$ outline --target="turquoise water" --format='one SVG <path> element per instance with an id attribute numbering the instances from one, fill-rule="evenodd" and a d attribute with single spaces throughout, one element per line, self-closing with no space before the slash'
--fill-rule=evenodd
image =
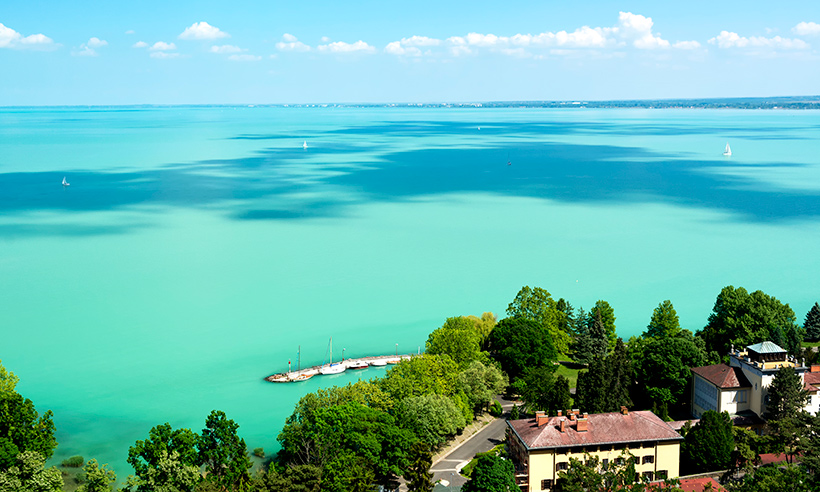
<path id="1" fill-rule="evenodd" d="M 248 446 L 276 450 L 276 435 L 302 393 L 383 373 L 384 368 L 320 378 L 297 385 L 272 385 L 261 378 L 286 369 L 301 344 L 303 364 L 321 363 L 332 335 L 336 357 L 387 353 L 416 351 L 447 316 L 503 311 L 522 285 L 538 285 L 580 307 L 604 298 L 614 306 L 621 337 L 641 333 L 657 303 L 671 298 L 685 328 L 702 328 L 720 289 L 729 284 L 767 292 L 792 305 L 800 321 L 817 298 L 820 233 L 820 115 L 814 112 L 763 111 L 450 109 L 318 109 L 222 107 L 161 108 L 4 108 L 0 117 L 0 359 L 21 378 L 19 391 L 55 414 L 59 444 L 55 460 L 78 454 L 113 464 L 121 478 L 132 471 L 125 462 L 128 447 L 161 422 L 200 430 L 211 409 L 221 409 L 238 422 Z M 730 159 L 720 155 L 727 140 L 735 153 Z M 64 175 L 72 186 L 59 186 Z"/>

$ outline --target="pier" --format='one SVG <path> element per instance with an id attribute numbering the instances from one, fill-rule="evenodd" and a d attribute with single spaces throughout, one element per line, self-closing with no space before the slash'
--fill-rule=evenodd
<path id="1" fill-rule="evenodd" d="M 371 366 L 380 367 L 390 364 L 396 364 L 402 360 L 408 360 L 417 354 L 402 354 L 400 355 L 389 355 L 371 356 L 347 359 L 340 362 L 333 363 L 332 367 L 336 368 L 340 366 L 344 366 L 344 370 L 332 373 L 336 374 L 350 370 L 354 370 L 365 369 Z M 331 364 L 323 364 L 293 371 L 273 374 L 264 378 L 266 381 L 278 383 L 304 381 L 318 375 L 321 377 L 323 369 L 331 368 Z"/>

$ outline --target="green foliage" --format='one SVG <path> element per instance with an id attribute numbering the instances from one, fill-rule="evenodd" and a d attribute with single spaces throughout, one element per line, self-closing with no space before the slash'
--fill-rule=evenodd
<path id="1" fill-rule="evenodd" d="M 5 367 L 2 364 L 2 360 L 0 360 L 0 394 L 14 392 L 16 385 L 19 381 L 19 379 L 13 372 L 7 371 Z"/>
<path id="2" fill-rule="evenodd" d="M 499 456 L 504 456 L 506 451 L 506 444 L 500 444 L 487 451 L 483 452 L 478 452 L 470 462 L 461 469 L 460 474 L 465 477 L 470 478 L 479 458 L 486 455 Z"/>
<path id="3" fill-rule="evenodd" d="M 486 365 L 478 361 L 473 361 L 469 366 L 458 375 L 458 388 L 463 391 L 473 411 L 478 412 L 482 411 L 493 399 L 497 395 L 501 393 L 506 389 L 508 382 L 506 377 L 502 371 L 493 365 Z"/>
<path id="4" fill-rule="evenodd" d="M 375 476 L 373 471 L 364 458 L 351 454 L 343 454 L 336 457 L 326 465 L 323 477 L 321 490 L 324 492 L 372 492 Z"/>
<path id="5" fill-rule="evenodd" d="M 432 465 L 432 455 L 423 442 L 417 442 L 411 447 L 410 454 L 410 462 L 404 474 L 404 477 L 407 483 L 407 489 L 411 492 L 432 492 L 434 488 L 432 480 L 433 474 L 429 471 Z"/>
<path id="6" fill-rule="evenodd" d="M 756 291 L 750 294 L 742 287 L 735 289 L 732 285 L 723 288 L 717 298 L 712 312 L 709 317 L 707 326 L 697 334 L 705 340 L 707 351 L 715 351 L 721 355 L 727 354 L 733 344 L 739 348 L 764 341 L 772 341 L 794 355 L 799 355 L 800 343 L 803 339 L 803 329 L 796 324 L 795 314 L 788 304 L 782 304 L 779 300 L 760 291 Z"/>
<path id="7" fill-rule="evenodd" d="M 415 397 L 409 397 L 401 401 L 397 407 L 397 419 L 401 426 L 412 431 L 420 440 L 435 448 L 446 442 L 448 438 L 454 435 L 465 427 L 466 422 L 461 411 L 451 399 L 445 396 L 434 394 L 427 394 Z"/>
<path id="8" fill-rule="evenodd" d="M 254 448 L 253 455 L 260 458 L 264 458 L 265 456 L 264 448 L 260 447 Z"/>
<path id="9" fill-rule="evenodd" d="M 168 451 L 166 447 L 159 447 L 153 457 L 153 466 L 146 467 L 140 476 L 129 476 L 126 482 L 126 490 L 136 489 L 141 492 L 193 492 L 201 478 L 198 467 L 185 461 L 177 450 Z"/>
<path id="10" fill-rule="evenodd" d="M 600 318 L 600 321 L 603 325 L 608 343 L 608 349 L 610 350 L 614 349 L 617 339 L 615 322 L 616 318 L 614 314 L 614 310 L 608 302 L 603 300 L 598 300 L 589 312 L 589 319 L 588 323 L 592 323 L 596 318 Z"/>
<path id="11" fill-rule="evenodd" d="M 77 490 L 77 492 L 109 492 L 113 490 L 113 485 L 116 481 L 116 475 L 113 471 L 106 468 L 108 464 L 104 464 L 101 468 L 95 459 L 90 459 L 83 469 L 84 477 L 84 482 Z"/>
<path id="12" fill-rule="evenodd" d="M 526 370 L 524 376 L 516 385 L 520 396 L 527 411 L 532 412 L 542 410 L 553 416 L 557 410 L 566 410 L 571 408 L 571 399 L 568 380 L 562 376 L 554 377 L 553 368 L 541 367 Z"/>
<path id="13" fill-rule="evenodd" d="M 808 424 L 807 428 L 812 431 L 807 433 L 799 442 L 799 450 L 802 454 L 801 463 L 805 468 L 812 472 L 808 481 L 812 487 L 812 490 L 820 490 L 820 432 L 815 431 L 820 428 L 820 417 L 816 416 L 806 416 L 806 420 Z"/>
<path id="14" fill-rule="evenodd" d="M 514 404 L 511 410 L 510 416 L 510 420 L 517 420 L 521 418 L 520 411 L 519 407 L 515 404 Z"/>
<path id="15" fill-rule="evenodd" d="M 79 455 L 76 455 L 61 461 L 61 467 L 70 467 L 77 468 L 81 467 L 86 463 L 83 457 Z"/>
<path id="16" fill-rule="evenodd" d="M 765 416 L 768 421 L 773 421 L 781 420 L 785 418 L 794 418 L 799 414 L 808 402 L 810 397 L 809 393 L 805 391 L 802 379 L 792 367 L 781 367 L 776 374 L 769 387 L 768 394 L 769 400 L 766 406 L 766 412 Z"/>
<path id="17" fill-rule="evenodd" d="M 515 474 L 513 465 L 511 461 L 499 456 L 492 454 L 487 454 L 479 457 L 471 474 L 471 479 L 461 488 L 465 492 L 518 492 L 519 489 L 515 482 Z"/>
<path id="18" fill-rule="evenodd" d="M 640 404 L 646 407 L 650 406 L 663 407 L 689 402 L 689 394 L 687 389 L 691 379 L 691 368 L 705 365 L 707 361 L 702 342 L 698 340 L 687 330 L 681 330 L 674 337 L 646 338 L 634 347 L 630 346 L 631 357 L 633 358 L 637 386 L 640 390 L 640 395 L 636 395 L 636 399 L 641 399 Z"/>
<path id="19" fill-rule="evenodd" d="M 225 489 L 233 489 L 244 490 L 250 481 L 249 470 L 252 464 L 247 454 L 247 448 L 244 440 L 237 435 L 238 424 L 227 418 L 224 412 L 215 410 L 206 418 L 205 427 L 197 441 L 197 445 L 199 458 L 198 463 L 203 466 L 206 474 L 206 480 L 214 483 Z"/>
<path id="20" fill-rule="evenodd" d="M 550 366 L 558 357 L 550 335 L 547 329 L 532 320 L 520 317 L 506 318 L 498 323 L 490 335 L 489 344 L 489 350 L 492 357 L 500 363 L 502 368 L 509 376 L 513 380 L 521 376 L 526 368 Z"/>
<path id="21" fill-rule="evenodd" d="M 801 467 L 794 465 L 781 466 L 770 465 L 759 468 L 752 473 L 745 475 L 743 482 L 739 489 L 745 492 L 814 492 L 818 489 L 813 488 L 811 484 L 811 476 Z"/>
<path id="22" fill-rule="evenodd" d="M 134 468 L 136 477 L 132 481 L 132 485 L 137 487 L 140 492 L 150 492 L 155 487 L 175 487 L 181 490 L 192 490 L 194 483 L 188 483 L 189 475 L 188 468 L 192 468 L 198 472 L 199 463 L 196 447 L 198 435 L 189 429 L 173 429 L 168 422 L 154 427 L 150 430 L 148 439 L 136 441 L 135 445 L 129 448 L 127 461 Z M 172 470 L 172 466 L 177 466 L 180 470 Z"/>
<path id="23" fill-rule="evenodd" d="M 645 336 L 655 338 L 669 338 L 677 335 L 681 329 L 678 316 L 670 300 L 665 300 L 654 310 L 649 324 L 647 328 Z"/>
<path id="24" fill-rule="evenodd" d="M 451 317 L 446 320 L 443 326 L 433 331 L 428 337 L 426 344 L 426 353 L 433 355 L 449 355 L 459 366 L 464 367 L 473 361 L 478 360 L 480 355 L 480 347 L 481 337 L 474 323 L 465 317 Z"/>
<path id="25" fill-rule="evenodd" d="M 760 464 L 760 454 L 763 444 L 762 439 L 757 436 L 753 431 L 739 427 L 733 427 L 732 431 L 735 444 L 735 448 L 732 452 L 731 459 L 731 471 L 734 473 L 751 473 L 756 466 Z"/>
<path id="26" fill-rule="evenodd" d="M 617 340 L 614 350 L 608 357 L 594 359 L 589 365 L 588 371 L 579 374 L 576 389 L 575 401 L 578 408 L 590 413 L 613 412 L 619 410 L 621 406 L 631 407 L 630 389 L 632 385 L 634 373 L 631 360 L 627 352 L 627 348 L 621 339 Z"/>
<path id="27" fill-rule="evenodd" d="M 662 492 L 680 492 L 678 480 L 666 480 L 662 482 L 648 483 L 648 479 L 644 477 L 639 477 L 635 470 L 634 457 L 625 451 L 623 464 L 615 464 L 615 460 L 606 464 L 602 463 L 599 457 L 586 454 L 584 462 L 571 457 L 568 470 L 559 472 L 559 478 L 554 488 L 555 492 Z"/>
<path id="28" fill-rule="evenodd" d="M 480 318 L 473 315 L 466 316 L 466 318 L 472 322 L 476 331 L 480 337 L 480 344 L 482 349 L 486 349 L 486 345 L 489 335 L 497 322 L 497 318 L 495 314 L 491 312 L 483 312 Z"/>
<path id="29" fill-rule="evenodd" d="M 489 413 L 494 417 L 501 417 L 503 414 L 503 408 L 499 402 L 497 401 L 493 401 L 492 405 L 490 407 Z"/>
<path id="30" fill-rule="evenodd" d="M 721 470 L 730 468 L 733 450 L 735 446 L 732 422 L 727 412 L 720 413 L 710 410 L 703 413 L 700 420 L 686 435 L 681 448 L 682 465 L 688 473 L 701 473 L 706 471 Z"/>
<path id="31" fill-rule="evenodd" d="M 513 301 L 507 308 L 507 316 L 513 318 L 523 318 L 533 321 L 547 330 L 556 350 L 560 353 L 568 353 L 571 340 L 570 334 L 561 328 L 566 325 L 566 314 L 558 309 L 557 303 L 552 298 L 550 293 L 544 289 L 538 287 L 532 288 L 525 286 L 518 293 Z"/>
<path id="32" fill-rule="evenodd" d="M 392 368 L 376 383 L 380 389 L 395 401 L 401 400 L 409 396 L 419 396 L 423 394 L 432 393 L 444 395 L 451 395 L 455 393 L 457 387 L 459 371 L 458 367 L 449 356 L 423 354 L 401 362 Z"/>
<path id="33" fill-rule="evenodd" d="M 0 471 L 18 465 L 17 454 L 29 451 L 36 452 L 45 459 L 50 458 L 57 444 L 54 434 L 55 429 L 52 419 L 52 411 L 46 411 L 41 417 L 37 412 L 33 403 L 30 399 L 26 399 L 14 391 L 0 391 Z M 12 387 L 16 382 L 16 377 L 7 376 L 6 387 Z"/>
<path id="34" fill-rule="evenodd" d="M 573 346 L 575 360 L 582 363 L 588 363 L 596 358 L 605 357 L 609 350 L 609 342 L 606 330 L 601 315 L 601 311 L 597 311 L 582 322 L 577 325 L 577 333 Z"/>
<path id="35" fill-rule="evenodd" d="M 0 471 L 0 491 L 5 492 L 60 492 L 64 484 L 60 471 L 53 467 L 45 469 L 45 457 L 37 451 L 24 451 L 17 455 L 12 466 Z"/>
<path id="36" fill-rule="evenodd" d="M 804 341 L 820 341 L 820 305 L 816 301 L 815 303 L 806 315 L 803 327 L 805 331 Z M 1 371 L 0 373 L 0 381 L 2 380 Z"/>
<path id="37" fill-rule="evenodd" d="M 255 492 L 320 492 L 321 488 L 322 470 L 320 467 L 313 465 L 291 465 L 283 467 L 279 469 L 276 464 L 271 464 L 266 472 L 261 473 L 255 481 L 254 488 Z"/>

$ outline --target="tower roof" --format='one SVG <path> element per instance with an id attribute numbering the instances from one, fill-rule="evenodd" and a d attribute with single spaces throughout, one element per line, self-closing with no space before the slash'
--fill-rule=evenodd
<path id="1" fill-rule="evenodd" d="M 770 341 L 765 341 L 753 345 L 747 346 L 747 349 L 755 352 L 759 354 L 772 353 L 782 353 L 787 351 L 776 344 Z"/>

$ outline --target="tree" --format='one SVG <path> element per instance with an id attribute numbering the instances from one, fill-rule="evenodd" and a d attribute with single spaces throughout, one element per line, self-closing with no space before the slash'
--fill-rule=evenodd
<path id="1" fill-rule="evenodd" d="M 112 484 L 117 481 L 115 472 L 106 468 L 106 463 L 101 468 L 96 459 L 92 459 L 87 462 L 83 468 L 84 478 L 84 482 L 77 490 L 77 492 L 109 492 L 113 490 Z"/>
<path id="2" fill-rule="evenodd" d="M 634 371 L 625 344 L 619 338 L 612 353 L 606 357 L 598 357 L 590 363 L 587 371 L 579 373 L 576 388 L 575 402 L 577 407 L 591 413 L 610 412 L 618 411 L 621 406 L 632 406 L 630 395 Z"/>
<path id="3" fill-rule="evenodd" d="M 793 355 L 798 355 L 803 337 L 803 329 L 796 324 L 795 314 L 788 304 L 783 304 L 777 299 L 758 290 L 750 294 L 742 286 L 736 289 L 732 286 L 726 286 L 718 295 L 707 325 L 697 335 L 705 340 L 707 351 L 715 351 L 722 356 L 728 353 L 732 345 L 742 347 L 768 340 L 778 344 Z"/>
<path id="4" fill-rule="evenodd" d="M 404 477 L 407 483 L 408 491 L 413 492 L 432 492 L 434 488 L 432 480 L 433 474 L 429 472 L 432 465 L 432 455 L 427 447 L 422 442 L 418 442 L 413 445 L 410 454 L 410 464 L 405 472 Z"/>
<path id="5" fill-rule="evenodd" d="M 465 317 L 473 323 L 476 331 L 480 337 L 480 342 L 482 350 L 486 348 L 487 339 L 492 330 L 497 322 L 497 318 L 495 314 L 491 312 L 483 312 L 480 318 L 476 316 L 472 315 Z"/>
<path id="6" fill-rule="evenodd" d="M 781 367 L 775 375 L 769 387 L 768 394 L 768 401 L 765 416 L 767 420 L 774 421 L 797 417 L 809 401 L 810 396 L 808 392 L 804 390 L 802 378 L 797 374 L 793 367 Z"/>
<path id="7" fill-rule="evenodd" d="M 769 465 L 758 468 L 752 473 L 745 475 L 743 482 L 739 489 L 745 492 L 813 492 L 817 490 L 811 486 L 811 477 L 805 470 L 798 466 L 794 465 L 781 466 Z"/>
<path id="8" fill-rule="evenodd" d="M 677 480 L 666 480 L 662 482 L 648 483 L 648 478 L 639 476 L 635 469 L 635 458 L 627 452 L 622 452 L 623 460 L 622 464 L 618 464 L 613 460 L 605 464 L 601 462 L 599 457 L 586 454 L 584 462 L 575 458 L 571 458 L 568 470 L 559 472 L 559 476 L 554 491 L 560 492 L 680 492 Z"/>
<path id="9" fill-rule="evenodd" d="M 609 343 L 605 326 L 604 326 L 600 311 L 596 311 L 590 318 L 584 320 L 583 324 L 579 329 L 573 345 L 573 350 L 575 354 L 575 360 L 582 363 L 588 363 L 597 357 L 605 357 L 609 350 Z"/>
<path id="10" fill-rule="evenodd" d="M 594 320 L 598 315 L 605 331 L 608 343 L 608 349 L 611 350 L 613 349 L 617 340 L 614 310 L 608 302 L 603 300 L 598 300 L 589 312 L 589 316 L 590 320 Z"/>
<path id="11" fill-rule="evenodd" d="M 521 376 L 525 368 L 547 366 L 557 359 L 557 354 L 549 332 L 544 327 L 529 319 L 518 317 L 502 319 L 491 332 L 489 340 L 489 348 L 491 356 L 500 363 L 502 368 L 512 380 Z"/>
<path id="12" fill-rule="evenodd" d="M 0 394 L 14 392 L 16 385 L 19 381 L 19 379 L 13 372 L 7 371 L 5 367 L 2 364 L 2 360 L 0 360 Z"/>
<path id="13" fill-rule="evenodd" d="M 419 439 L 431 446 L 437 447 L 446 442 L 448 438 L 454 435 L 466 426 L 466 422 L 461 412 L 450 398 L 441 395 L 427 394 L 416 397 L 409 397 L 401 401 L 397 407 L 397 419 L 403 427 L 414 432 Z"/>
<path id="14" fill-rule="evenodd" d="M 739 427 L 733 427 L 732 430 L 735 444 L 735 448 L 732 452 L 730 469 L 733 474 L 741 473 L 746 474 L 752 473 L 761 460 L 760 455 L 761 444 L 761 439 L 751 430 Z"/>
<path id="15" fill-rule="evenodd" d="M 449 355 L 460 367 L 464 367 L 471 362 L 479 359 L 481 337 L 474 323 L 465 317 L 451 317 L 446 320 L 443 326 L 433 331 L 428 337 L 426 344 L 426 353 L 433 355 Z"/>
<path id="16" fill-rule="evenodd" d="M 820 340 L 820 306 L 816 301 L 815 303 L 806 315 L 803 327 L 805 331 L 805 335 L 804 339 L 807 341 L 816 341 Z"/>
<path id="17" fill-rule="evenodd" d="M 45 457 L 38 452 L 34 451 L 23 451 L 16 457 L 13 465 L 4 470 L 0 470 L 0 491 L 5 492 L 60 492 L 64 484 L 60 471 L 53 467 L 45 469 Z"/>
<path id="18" fill-rule="evenodd" d="M 702 366 L 708 361 L 702 348 L 690 331 L 684 330 L 674 336 L 663 338 L 650 338 L 644 339 L 639 352 L 637 346 L 633 352 L 636 381 L 641 394 L 636 398 L 642 398 L 643 405 L 652 405 L 663 413 L 668 406 L 688 401 L 687 389 L 691 378 L 690 368 Z"/>
<path id="19" fill-rule="evenodd" d="M 544 289 L 538 287 L 532 288 L 525 286 L 518 293 L 513 301 L 507 308 L 507 317 L 517 317 L 532 320 L 547 330 L 558 353 L 568 353 L 571 340 L 569 333 L 561 329 L 562 322 L 565 318 L 565 314 L 558 310 L 556 301 L 553 300 L 550 293 Z"/>
<path id="20" fill-rule="evenodd" d="M 448 396 L 457 393 L 459 369 L 453 360 L 447 355 L 437 355 L 423 354 L 400 363 L 388 370 L 384 377 L 377 381 L 377 386 L 395 401 L 399 401 L 409 396 L 418 396 L 429 393 L 434 393 Z"/>
<path id="21" fill-rule="evenodd" d="M 732 452 L 735 448 L 732 422 L 727 412 L 720 413 L 710 410 L 703 413 L 699 422 L 687 432 L 682 447 L 681 454 L 684 468 L 690 473 L 701 473 L 706 471 L 721 470 L 731 467 Z"/>
<path id="22" fill-rule="evenodd" d="M 199 457 L 198 464 L 203 465 L 206 473 L 206 480 L 216 483 L 227 490 L 234 489 L 242 490 L 250 481 L 249 470 L 252 464 L 248 456 L 245 441 L 237 435 L 238 424 L 227 418 L 225 412 L 213 410 L 207 418 L 205 426 L 197 442 Z"/>
<path id="23" fill-rule="evenodd" d="M 465 492 L 518 492 L 519 488 L 515 482 L 515 471 L 512 462 L 500 456 L 493 454 L 486 454 L 478 457 L 470 479 L 461 489 Z"/>
<path id="24" fill-rule="evenodd" d="M 646 332 L 646 337 L 659 338 L 667 338 L 676 336 L 681 330 L 678 316 L 670 300 L 665 300 L 655 308 Z"/>
<path id="25" fill-rule="evenodd" d="M 474 361 L 458 375 L 458 387 L 464 392 L 473 410 L 477 412 L 482 410 L 493 400 L 495 396 L 503 392 L 507 386 L 507 379 L 501 370 L 493 365 L 485 365 L 479 361 Z"/>
<path id="26" fill-rule="evenodd" d="M 148 439 L 136 441 L 135 445 L 129 448 L 127 461 L 134 468 L 136 477 L 131 483 L 141 491 L 149 492 L 158 487 L 163 487 L 169 490 L 177 489 L 181 491 L 192 490 L 199 477 L 198 469 L 199 463 L 196 447 L 198 435 L 189 429 L 173 429 L 168 422 L 154 427 L 150 430 Z M 195 481 L 190 481 L 191 469 L 195 470 Z"/>
<path id="27" fill-rule="evenodd" d="M 45 459 L 50 458 L 57 444 L 54 434 L 55 428 L 52 419 L 52 411 L 47 411 L 40 417 L 32 401 L 23 397 L 13 390 L 16 378 L 13 374 L 7 375 L 5 381 L 6 388 L 13 388 L 0 392 L 0 471 L 19 464 L 17 460 L 17 454 L 29 451 L 36 452 Z"/>

